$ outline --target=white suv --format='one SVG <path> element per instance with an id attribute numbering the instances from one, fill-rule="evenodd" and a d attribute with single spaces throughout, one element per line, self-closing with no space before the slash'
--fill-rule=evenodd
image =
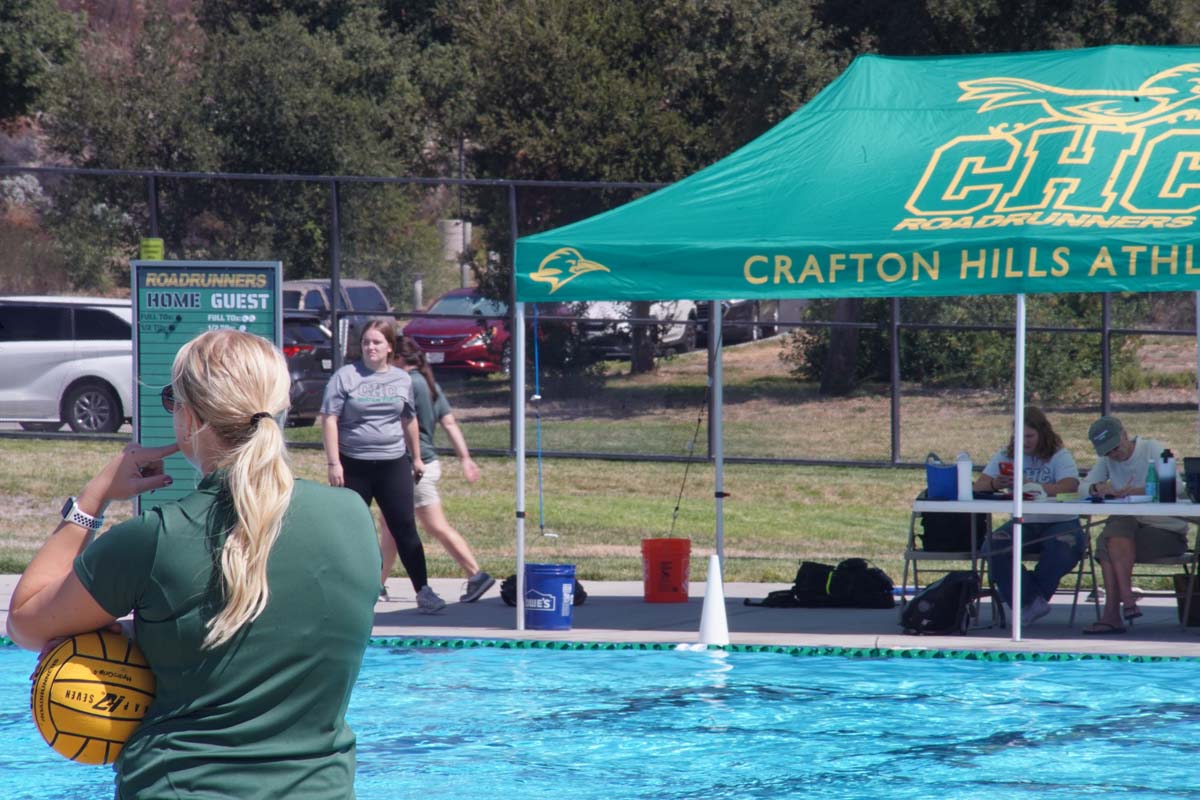
<path id="1" fill-rule="evenodd" d="M 18 421 L 27 430 L 58 430 L 65 422 L 74 432 L 109 433 L 117 431 L 132 412 L 132 310 L 130 300 L 79 297 L 9 296 L 0 299 L 0 421 Z"/>

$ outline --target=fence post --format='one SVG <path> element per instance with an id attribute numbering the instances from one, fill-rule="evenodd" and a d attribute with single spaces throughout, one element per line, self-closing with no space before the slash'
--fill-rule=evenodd
<path id="1" fill-rule="evenodd" d="M 896 465 L 900 460 L 900 342 L 899 338 L 900 328 L 900 298 L 892 298 L 890 302 L 890 368 L 891 386 L 890 409 L 891 417 L 890 421 L 891 433 L 891 464 Z"/>
<path id="2" fill-rule="evenodd" d="M 149 238 L 160 238 L 159 233 L 158 206 L 156 179 L 154 175 L 148 175 L 146 179 L 146 184 L 149 219 Z"/>
<path id="3" fill-rule="evenodd" d="M 333 368 L 335 372 L 343 365 L 343 349 L 345 345 L 341 340 L 340 293 L 340 242 L 339 191 L 338 182 L 334 179 L 330 184 L 331 244 L 330 250 L 331 262 L 331 279 L 332 327 Z"/>
<path id="4" fill-rule="evenodd" d="M 418 310 L 422 309 L 424 305 L 423 296 L 423 273 L 414 273 L 412 292 L 413 290 L 412 305 L 414 310 Z"/>
<path id="5" fill-rule="evenodd" d="M 509 183 L 507 189 L 509 212 L 509 229 L 511 244 L 511 260 L 510 291 L 508 314 L 510 336 L 514 334 L 514 317 L 516 305 L 516 243 L 518 236 L 516 189 L 514 184 Z M 523 375 L 523 370 L 515 369 L 515 362 L 514 368 L 510 370 L 510 450 L 515 453 L 517 449 L 517 431 L 512 423 L 523 410 L 521 403 L 524 396 L 524 387 L 517 385 L 518 376 Z M 514 361 L 516 357 L 515 351 L 513 355 Z M 533 346 L 538 346 L 534 341 Z"/>
<path id="6" fill-rule="evenodd" d="M 1102 296 L 1101 355 L 1102 362 L 1101 383 L 1101 415 L 1107 415 L 1111 413 L 1111 294 L 1105 292 Z"/>

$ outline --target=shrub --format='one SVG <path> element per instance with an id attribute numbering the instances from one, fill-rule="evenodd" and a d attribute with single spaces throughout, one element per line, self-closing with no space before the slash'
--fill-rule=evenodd
<path id="1" fill-rule="evenodd" d="M 955 329 L 902 328 L 900 334 L 900 380 L 947 387 L 1011 389 L 1014 377 L 1014 346 L 1012 330 L 975 330 L 966 327 Z M 1026 337 L 1026 382 L 1028 394 L 1045 403 L 1086 395 L 1101 370 L 1100 333 L 1046 332 L 1032 331 Z M 904 299 L 901 304 L 901 319 L 939 325 L 1012 327 L 1013 299 L 1004 295 L 979 297 Z M 872 299 L 864 301 L 860 321 L 874 323 L 879 327 L 860 331 L 855 363 L 855 383 L 890 380 L 889 300 Z M 1027 327 L 1095 328 L 1100 326 L 1101 295 L 1065 294 L 1030 297 L 1027 307 Z M 828 327 L 800 329 L 787 336 L 780 358 L 790 366 L 793 377 L 806 381 L 820 381 L 827 362 L 830 337 Z M 1133 364 L 1141 340 L 1133 336 L 1112 337 L 1112 367 L 1115 372 Z M 1140 295 L 1130 295 L 1114 305 L 1114 326 L 1127 326 L 1140 319 L 1147 305 Z M 833 301 L 816 301 L 805 310 L 808 320 L 829 320 Z"/>

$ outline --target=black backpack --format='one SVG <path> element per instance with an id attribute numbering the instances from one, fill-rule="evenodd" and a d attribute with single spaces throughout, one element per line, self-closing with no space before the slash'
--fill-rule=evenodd
<path id="1" fill-rule="evenodd" d="M 984 513 L 924 512 L 921 516 L 921 525 L 924 533 L 919 534 L 923 550 L 931 552 L 970 552 L 972 548 L 971 544 L 972 522 L 974 517 L 975 551 L 979 550 L 988 531 L 989 515 Z"/>
<path id="2" fill-rule="evenodd" d="M 871 566 L 862 558 L 845 559 L 835 567 L 814 562 L 802 561 L 791 589 L 772 591 L 761 601 L 744 600 L 744 605 L 775 607 L 807 607 L 894 608 L 894 583 L 881 569 Z"/>
<path id="3" fill-rule="evenodd" d="M 516 575 L 514 574 L 503 580 L 500 589 L 500 595 L 503 601 L 506 605 L 514 607 L 517 605 L 516 598 Z M 588 595 L 581 583 L 576 579 L 572 597 L 572 606 L 585 605 Z"/>
<path id="4" fill-rule="evenodd" d="M 970 605 L 978 597 L 980 590 L 980 580 L 978 574 L 972 571 L 952 571 L 919 592 L 909 601 L 901 613 L 900 624 L 905 633 L 917 635 L 924 634 L 936 635 L 955 634 L 965 634 L 969 626 Z"/>

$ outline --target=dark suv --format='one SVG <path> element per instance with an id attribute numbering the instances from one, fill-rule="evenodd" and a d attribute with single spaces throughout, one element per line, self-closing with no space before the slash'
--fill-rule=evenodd
<path id="1" fill-rule="evenodd" d="M 331 332 L 322 322 L 319 314 L 289 310 L 284 312 L 281 348 L 286 358 L 292 381 L 291 390 L 291 409 L 288 416 L 288 424 L 297 426 L 312 425 L 319 413 L 325 389 L 332 372 L 332 349 Z"/>

